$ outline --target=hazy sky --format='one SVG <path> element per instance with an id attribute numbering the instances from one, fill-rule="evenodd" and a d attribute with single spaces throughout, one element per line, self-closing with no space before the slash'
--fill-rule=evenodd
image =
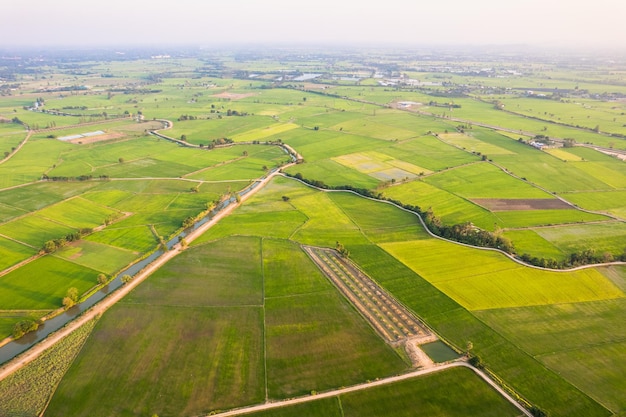
<path id="1" fill-rule="evenodd" d="M 74 0 L 22 0 L 5 2 L 0 8 L 0 47 L 31 45 L 138 45 L 195 44 L 209 45 L 238 43 L 245 44 L 271 43 L 344 44 L 354 43 L 377 44 L 512 44 L 626 47 L 626 32 L 623 27 L 626 16 L 626 0 L 385 0 L 381 1 L 329 0 L 304 1 L 298 0 L 112 0 L 96 1 Z"/>

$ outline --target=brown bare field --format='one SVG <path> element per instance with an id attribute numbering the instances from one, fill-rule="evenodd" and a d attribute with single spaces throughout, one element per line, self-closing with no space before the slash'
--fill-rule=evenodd
<path id="1" fill-rule="evenodd" d="M 518 210 L 522 211 L 531 210 L 544 210 L 569 209 L 573 208 L 569 204 L 557 199 L 472 199 L 473 202 L 493 212 L 504 211 L 511 211 Z"/>
<path id="2" fill-rule="evenodd" d="M 123 133 L 111 132 L 113 133 L 107 133 L 100 135 L 85 137 L 78 138 L 67 141 L 68 143 L 79 144 L 87 144 L 97 142 L 125 137 L 126 135 Z"/>
<path id="3" fill-rule="evenodd" d="M 237 100 L 257 95 L 254 93 L 248 93 L 244 94 L 236 93 L 223 92 L 218 94 L 213 95 L 213 97 L 221 98 L 225 98 L 233 100 Z"/>

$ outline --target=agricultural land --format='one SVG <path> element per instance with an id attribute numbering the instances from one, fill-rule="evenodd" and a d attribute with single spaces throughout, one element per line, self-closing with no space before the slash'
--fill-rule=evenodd
<path id="1" fill-rule="evenodd" d="M 49 322 L 85 311 L 90 300 L 127 289 L 147 261 L 163 255 L 173 257 L 110 308 L 0 382 L 0 416 L 185 416 L 222 415 L 285 416 L 546 416 L 617 417 L 626 416 L 626 335 L 623 324 L 626 304 L 626 60 L 571 57 L 512 57 L 487 52 L 477 57 L 397 51 L 314 52 L 288 49 L 251 54 L 204 50 L 169 53 L 165 59 L 143 54 L 115 55 L 103 50 L 99 59 L 86 60 L 67 51 L 0 61 L 0 368 L 21 362 L 8 349 L 31 346 Z M 233 211 L 198 236 L 190 233 L 225 207 Z"/>

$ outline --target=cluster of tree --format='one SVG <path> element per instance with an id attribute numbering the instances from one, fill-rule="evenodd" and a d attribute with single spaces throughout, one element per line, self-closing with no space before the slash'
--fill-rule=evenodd
<path id="1" fill-rule="evenodd" d="M 620 255 L 616 256 L 608 252 L 598 253 L 593 249 L 586 249 L 580 251 L 571 253 L 565 260 L 558 261 L 552 258 L 535 257 L 525 253 L 520 256 L 520 259 L 526 263 L 541 267 L 555 269 L 563 269 L 592 264 L 605 263 L 616 261 L 626 262 L 626 250 Z"/>
<path id="2" fill-rule="evenodd" d="M 429 101 L 428 105 L 432 107 L 436 107 L 453 108 L 459 108 L 463 107 L 459 104 L 449 103 L 440 103 L 436 101 L 431 101 L 433 100 Z"/>
<path id="3" fill-rule="evenodd" d="M 22 320 L 15 324 L 12 335 L 15 340 L 30 332 L 35 331 L 38 329 L 40 322 L 30 319 Z"/>
<path id="4" fill-rule="evenodd" d="M 512 255 L 516 254 L 513 242 L 506 237 L 501 235 L 501 231 L 490 232 L 474 226 L 469 222 L 452 225 L 444 225 L 441 221 L 433 212 L 431 208 L 425 211 L 418 206 L 404 203 L 397 200 L 385 197 L 381 193 L 367 189 L 355 187 L 350 185 L 330 186 L 321 181 L 304 178 L 300 172 L 294 175 L 286 174 L 315 187 L 322 189 L 345 190 L 354 192 L 365 197 L 387 201 L 419 215 L 430 232 L 443 238 L 474 246 L 493 248 L 501 250 Z M 608 252 L 596 253 L 593 248 L 571 253 L 567 260 L 559 261 L 552 259 L 534 257 L 526 253 L 518 257 L 525 263 L 546 268 L 557 269 L 564 269 L 583 265 L 621 261 L 626 262 L 626 248 L 621 255 L 616 256 Z"/>
<path id="5" fill-rule="evenodd" d="M 75 232 L 67 234 L 66 236 L 61 238 L 50 240 L 45 242 L 41 250 L 46 253 L 52 253 L 61 248 L 72 242 L 80 240 L 84 236 L 92 233 L 94 229 L 88 228 L 82 228 Z"/>
<path id="6" fill-rule="evenodd" d="M 233 140 L 229 138 L 220 138 L 216 139 L 213 139 L 208 145 L 200 144 L 201 148 L 205 147 L 208 149 L 212 149 L 217 146 L 226 145 L 234 143 L 234 140 Z"/>
<path id="7" fill-rule="evenodd" d="M 64 110 L 83 110 L 83 111 L 88 109 L 88 107 L 86 106 L 65 106 L 61 108 Z"/>
<path id="8" fill-rule="evenodd" d="M 511 241 L 498 233 L 490 232 L 476 227 L 469 223 L 458 224 L 450 226 L 442 224 L 441 220 L 435 216 L 431 209 L 424 211 L 418 206 L 403 203 L 397 200 L 384 197 L 382 194 L 368 189 L 355 187 L 348 185 L 330 187 L 321 181 L 305 179 L 299 172 L 293 176 L 306 183 L 322 189 L 346 190 L 352 191 L 365 197 L 388 201 L 405 209 L 420 215 L 429 230 L 436 235 L 448 239 L 475 246 L 496 248 L 504 251 L 508 253 L 514 253 L 514 248 Z"/>
<path id="9" fill-rule="evenodd" d="M 193 115 L 182 114 L 177 120 L 179 121 L 196 120 L 198 119 L 198 117 Z"/>
<path id="10" fill-rule="evenodd" d="M 79 296 L 78 289 L 74 287 L 70 288 L 69 288 L 65 296 L 62 301 L 63 306 L 66 310 L 70 308 L 76 304 L 79 300 Z"/>
<path id="11" fill-rule="evenodd" d="M 111 224 L 121 217 L 123 216 L 123 214 L 118 212 L 110 214 L 104 219 L 104 225 L 107 226 Z"/>
<path id="12" fill-rule="evenodd" d="M 80 181 L 87 181 L 95 178 L 91 175 L 82 175 L 74 177 L 60 176 L 49 176 L 44 173 L 41 178 L 42 180 L 49 181 L 67 182 Z M 110 176 L 106 175 L 100 175 L 94 179 L 103 180 L 108 180 Z"/>
<path id="13" fill-rule="evenodd" d="M 11 121 L 12 123 L 21 125 L 26 126 L 24 122 L 20 120 L 16 115 L 15 117 L 13 117 Z"/>
<path id="14" fill-rule="evenodd" d="M 336 248 L 335 248 L 340 255 L 344 258 L 348 258 L 350 254 L 349 250 L 344 247 L 344 245 L 337 241 L 336 244 Z"/>
<path id="15" fill-rule="evenodd" d="M 249 114 L 246 112 L 240 112 L 236 110 L 227 109 L 227 116 L 246 116 Z"/>

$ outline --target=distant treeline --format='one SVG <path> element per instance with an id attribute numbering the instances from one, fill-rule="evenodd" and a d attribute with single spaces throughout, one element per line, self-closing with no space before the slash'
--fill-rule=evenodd
<path id="1" fill-rule="evenodd" d="M 82 181 L 86 181 L 95 179 L 98 180 L 109 180 L 109 175 L 101 175 L 97 177 L 93 177 L 92 175 L 82 175 L 74 177 L 60 176 L 49 176 L 44 173 L 41 178 L 42 180 L 47 181 L 67 182 Z"/>

